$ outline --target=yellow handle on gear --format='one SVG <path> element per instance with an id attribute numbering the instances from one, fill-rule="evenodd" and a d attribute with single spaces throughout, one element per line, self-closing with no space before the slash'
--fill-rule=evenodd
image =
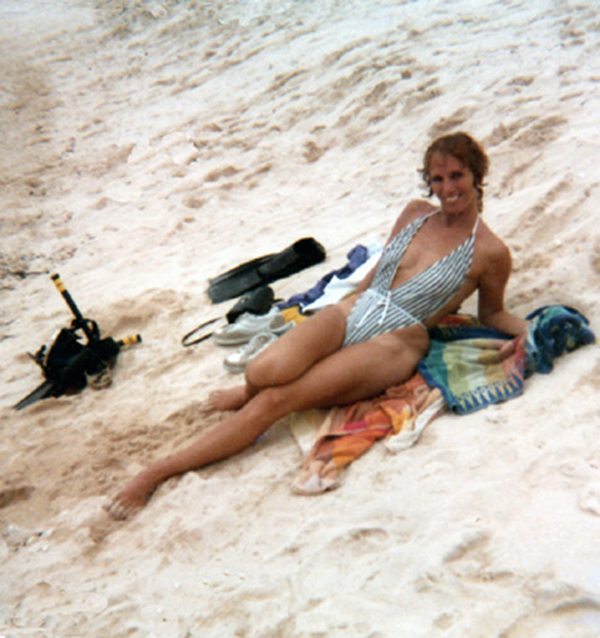
<path id="1" fill-rule="evenodd" d="M 136 335 L 129 336 L 125 338 L 118 341 L 117 344 L 121 347 L 125 347 L 129 346 L 134 345 L 141 342 L 142 338 L 140 334 L 136 334 Z"/>
<path id="2" fill-rule="evenodd" d="M 62 294 L 66 289 L 58 273 L 54 273 L 56 274 L 51 275 L 51 278 L 59 292 Z"/>

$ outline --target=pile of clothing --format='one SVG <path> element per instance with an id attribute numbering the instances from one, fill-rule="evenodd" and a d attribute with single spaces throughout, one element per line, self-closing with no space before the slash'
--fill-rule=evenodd
<path id="1" fill-rule="evenodd" d="M 351 293 L 376 263 L 382 248 L 381 244 L 374 244 L 368 247 L 357 245 L 347 254 L 347 262 L 340 268 L 329 272 L 307 291 L 296 294 L 286 300 L 277 300 L 269 283 L 320 262 L 325 255 L 324 249 L 313 238 L 304 238 L 281 252 L 254 259 L 230 270 L 209 282 L 208 294 L 213 301 L 219 302 L 243 292 L 244 294 L 226 315 L 227 323 L 208 335 L 220 346 L 238 348 L 224 358 L 224 366 L 232 373 L 241 373 L 251 359 L 271 343 L 309 315 L 326 306 L 335 303 Z M 188 339 L 197 329 L 184 337 L 184 345 L 193 345 L 206 337 L 192 340 Z"/>

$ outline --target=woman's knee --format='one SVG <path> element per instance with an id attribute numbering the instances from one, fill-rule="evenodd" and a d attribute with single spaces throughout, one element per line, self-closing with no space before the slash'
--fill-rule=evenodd
<path id="1" fill-rule="evenodd" d="M 245 372 L 246 382 L 251 386 L 259 389 L 286 384 L 294 380 L 304 372 L 306 364 L 298 354 L 293 344 L 283 340 L 289 335 L 285 335 L 257 355 L 247 364 Z"/>
<path id="2" fill-rule="evenodd" d="M 263 351 L 248 363 L 245 372 L 245 379 L 247 384 L 253 388 L 260 389 L 276 386 L 284 385 L 292 381 L 304 371 L 298 367 L 299 361 L 285 355 L 285 353 L 274 348 Z"/>
<path id="3" fill-rule="evenodd" d="M 253 400 L 254 407 L 260 414 L 265 415 L 274 420 L 278 420 L 293 411 L 293 408 L 291 407 L 289 394 L 285 386 L 277 386 L 273 387 L 267 387 L 259 391 Z"/>
<path id="4" fill-rule="evenodd" d="M 317 362 L 341 348 L 345 330 L 344 318 L 337 309 L 328 308 L 303 322 L 281 337 L 251 360 L 246 368 L 246 382 L 257 389 L 291 383 L 300 377 Z"/>
<path id="5" fill-rule="evenodd" d="M 273 385 L 272 372 L 272 362 L 268 356 L 266 351 L 264 351 L 250 360 L 245 369 L 245 379 L 247 384 L 251 387 L 258 389 L 266 388 Z"/>

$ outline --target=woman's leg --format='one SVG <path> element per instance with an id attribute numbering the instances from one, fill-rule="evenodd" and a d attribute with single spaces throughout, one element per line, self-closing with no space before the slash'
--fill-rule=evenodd
<path id="1" fill-rule="evenodd" d="M 253 387 L 259 389 L 287 384 L 299 378 L 317 362 L 338 351 L 342 348 L 346 328 L 347 304 L 338 304 L 319 311 L 314 315 L 302 321 L 291 330 L 283 335 L 249 362 L 246 372 L 246 381 Z"/>
<path id="2" fill-rule="evenodd" d="M 316 362 L 341 348 L 345 333 L 346 313 L 341 305 L 324 309 L 301 322 L 270 345 L 249 362 L 245 372 L 245 384 L 212 393 L 204 409 L 205 414 L 217 411 L 237 410 L 247 403 L 260 389 L 289 383 L 300 376 Z"/>
<path id="3" fill-rule="evenodd" d="M 278 420 L 289 413 L 314 408 L 322 408 L 350 403 L 377 395 L 389 387 L 407 380 L 414 372 L 418 362 L 426 350 L 426 337 L 411 345 L 411 339 L 401 339 L 389 334 L 338 351 L 319 361 L 302 375 L 290 383 L 261 390 L 238 411 L 225 419 L 184 450 L 152 465 L 137 476 L 117 496 L 107 509 L 114 518 L 124 518 L 145 504 L 153 491 L 167 478 L 231 456 L 245 449 Z"/>

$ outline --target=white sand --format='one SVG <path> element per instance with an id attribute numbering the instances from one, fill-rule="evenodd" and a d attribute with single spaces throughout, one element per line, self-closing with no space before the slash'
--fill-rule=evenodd
<path id="1" fill-rule="evenodd" d="M 232 304 L 212 306 L 205 293 L 208 278 L 252 257 L 282 249 L 301 236 L 315 236 L 328 250 L 327 262 L 273 285 L 281 298 L 305 290 L 331 269 L 340 267 L 354 244 L 384 238 L 406 200 L 424 193 L 417 172 L 425 145 L 439 132 L 466 129 L 485 144 L 493 163 L 486 195 L 486 220 L 510 244 L 516 264 L 507 295 L 508 307 L 520 316 L 546 303 L 571 304 L 586 314 L 598 331 L 600 258 L 599 174 L 600 16 L 594 2 L 385 1 L 223 2 L 3 0 L 0 6 L 0 182 L 2 186 L 0 453 L 0 636 L 131 638 L 323 637 L 584 638 L 600 635 L 600 355 L 592 346 L 560 359 L 552 375 L 531 377 L 521 398 L 467 417 L 443 416 L 428 427 L 417 446 L 394 456 L 378 445 L 344 472 L 340 489 L 314 498 L 293 495 L 290 488 L 303 457 L 286 424 L 279 424 L 259 443 L 233 460 L 166 482 L 139 516 L 123 524 L 108 521 L 100 506 L 144 464 L 187 443 L 215 419 L 199 420 L 196 408 L 212 389 L 239 381 L 222 368 L 223 350 L 209 342 L 184 350 L 182 335 L 206 318 L 222 315 Z M 111 388 L 41 402 L 19 413 L 10 407 L 43 380 L 28 356 L 72 318 L 47 275 L 57 270 L 83 311 L 116 339 L 140 331 L 144 343 L 120 354 Z"/>

